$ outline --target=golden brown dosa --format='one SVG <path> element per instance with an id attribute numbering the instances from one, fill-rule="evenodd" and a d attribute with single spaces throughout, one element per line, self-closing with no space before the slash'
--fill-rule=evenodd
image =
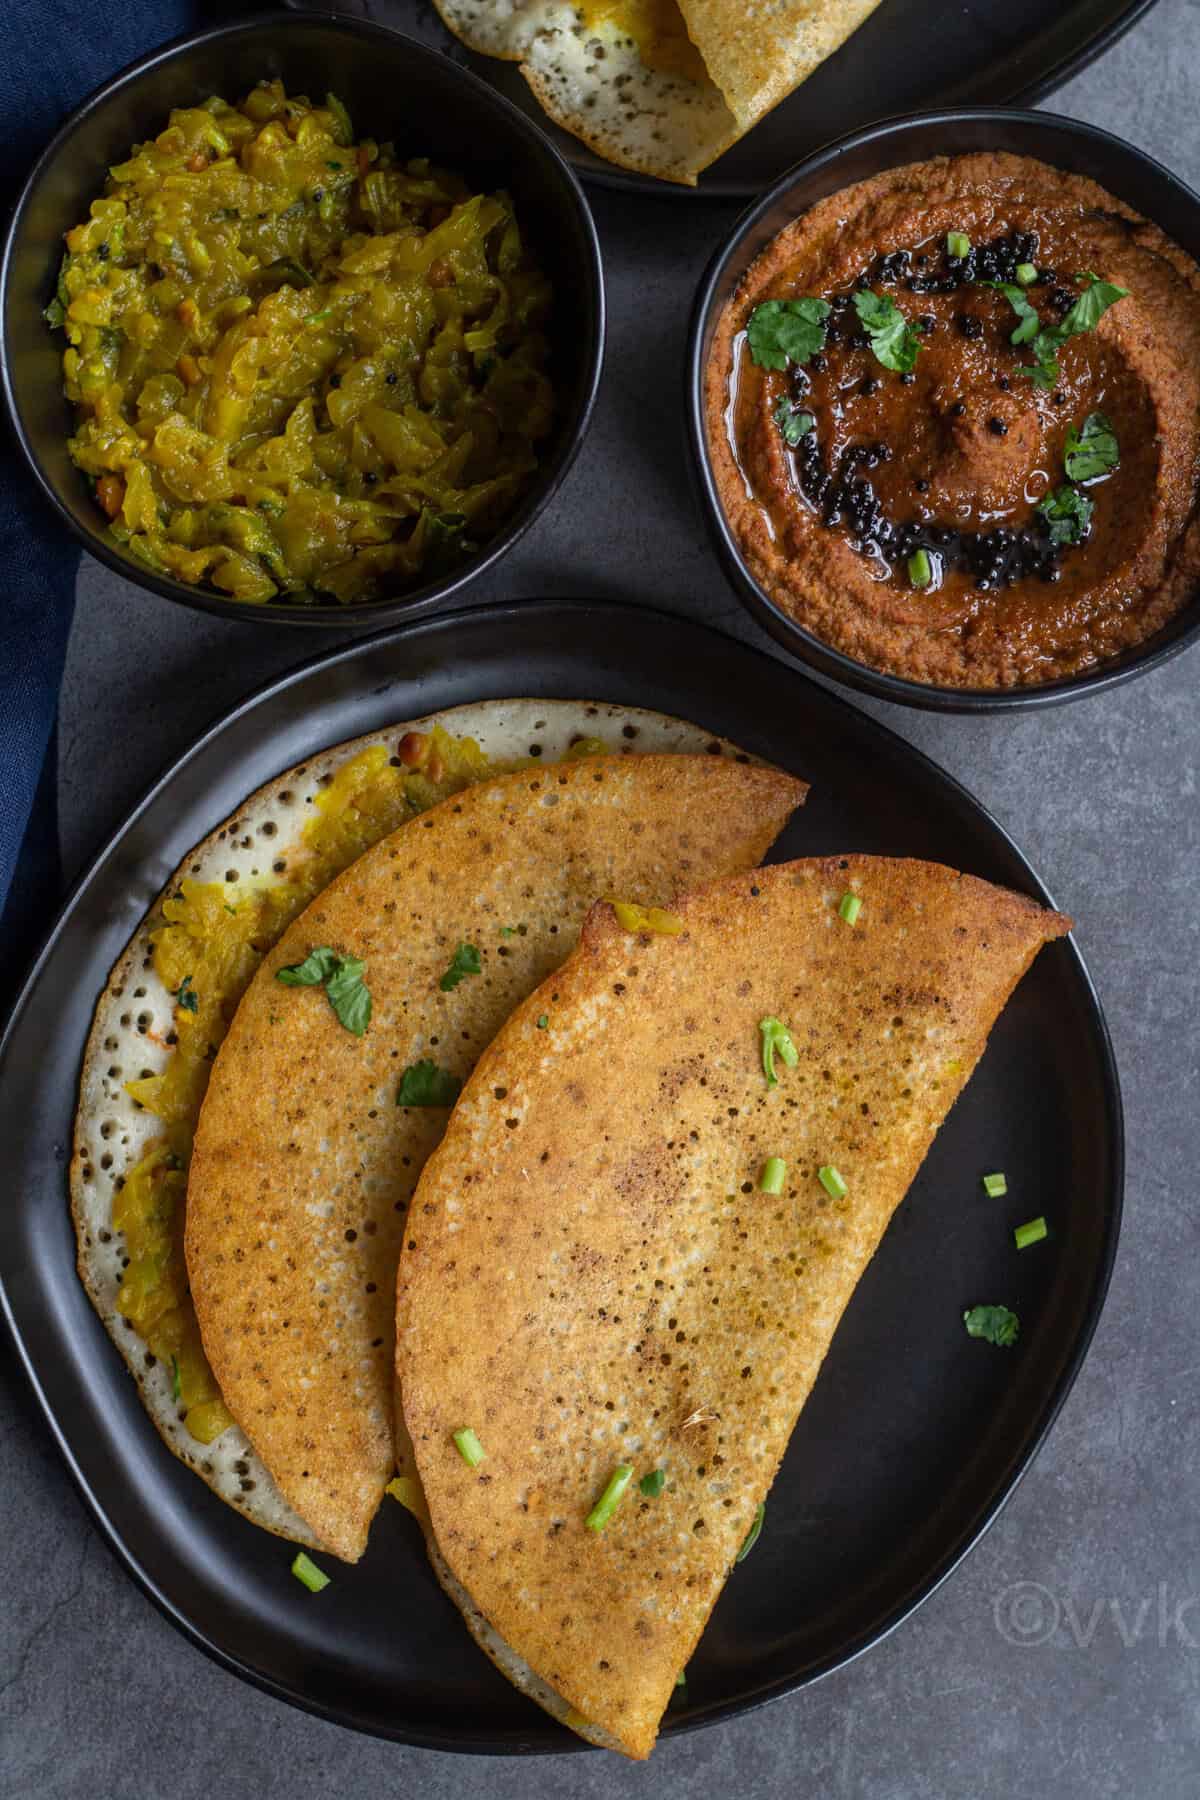
<path id="1" fill-rule="evenodd" d="M 434 0 L 445 24 L 474 51 L 520 63 L 521 72 L 548 116 L 610 163 L 692 186 L 700 173 L 801 83 L 863 23 L 879 0 L 773 0 L 748 6 L 741 0 L 564 0 Z"/>
<path id="2" fill-rule="evenodd" d="M 397 1364 L 404 1409 L 440 1555 L 473 1632 L 507 1672 L 585 1734 L 642 1758 L 776 1470 L 847 1302 L 944 1117 L 978 1061 L 995 1018 L 1039 948 L 1071 923 L 1027 899 L 932 863 L 855 857 L 785 864 L 726 879 L 678 904 L 682 936 L 630 935 L 606 905 L 592 910 L 576 954 L 515 1013 L 481 1059 L 417 1188 L 398 1274 Z M 587 1512 L 620 1464 L 667 1475 L 663 1493 L 645 1498 L 635 1482 L 603 1531 L 585 1528 Z M 761 1058 L 759 1020 L 784 1019 L 800 1059 L 768 1086 Z M 772 1155 L 787 1160 L 786 1184 L 778 1198 L 759 1191 L 760 1167 Z M 486 1460 L 470 1469 L 451 1439 L 464 1426 L 477 1432 Z M 848 1191 L 833 1199 L 817 1177 L 824 1164 L 838 1169 Z M 838 901 L 848 889 L 862 898 L 856 925 L 842 921 Z"/>
<path id="3" fill-rule="evenodd" d="M 394 1462 L 392 1388 L 395 1269 L 409 1195 L 448 1117 L 446 1107 L 400 1107 L 396 1095 L 405 1068 L 427 1058 L 462 1079 L 506 1016 L 571 950 L 590 902 L 606 892 L 653 904 L 711 874 L 750 867 L 760 859 L 806 791 L 803 783 L 779 771 L 718 755 L 599 757 L 518 774 L 469 788 L 384 839 L 330 884 L 263 959 L 215 1061 L 197 1132 L 187 1192 L 187 1269 L 206 1351 L 227 1406 L 258 1452 L 284 1498 L 326 1548 L 351 1561 L 359 1556 Z M 374 1016 L 361 1039 L 340 1025 L 322 989 L 284 987 L 275 973 L 324 945 L 364 959 Z M 477 947 L 483 968 L 447 993 L 438 985 L 461 942 Z"/>

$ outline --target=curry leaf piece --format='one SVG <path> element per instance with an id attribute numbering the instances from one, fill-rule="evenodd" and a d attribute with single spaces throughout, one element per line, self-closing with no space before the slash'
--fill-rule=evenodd
<path id="1" fill-rule="evenodd" d="M 789 363 L 804 364 L 824 348 L 826 339 L 825 322 L 831 310 L 830 303 L 815 297 L 804 297 L 793 300 L 767 300 L 753 310 L 747 324 L 747 340 L 752 360 L 760 367 L 781 370 Z"/>
<path id="2" fill-rule="evenodd" d="M 1068 430 L 1064 453 L 1064 467 L 1069 480 L 1075 482 L 1086 482 L 1111 471 L 1119 465 L 1119 444 L 1111 422 L 1102 412 L 1093 412 L 1086 417 L 1080 430 L 1071 425 Z"/>
<path id="3" fill-rule="evenodd" d="M 870 290 L 862 290 L 854 294 L 854 306 L 859 319 L 870 340 L 870 346 L 876 358 L 884 367 L 905 374 L 913 369 L 921 347 L 919 326 L 910 326 L 902 312 L 888 296 L 877 294 Z"/>

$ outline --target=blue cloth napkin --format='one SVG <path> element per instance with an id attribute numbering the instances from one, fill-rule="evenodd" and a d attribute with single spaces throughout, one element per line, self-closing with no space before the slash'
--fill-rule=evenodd
<path id="1" fill-rule="evenodd" d="M 73 607 L 78 551 L 35 488 L 10 436 L 0 466 L 0 571 L 4 572 L 0 613 L 0 877 L 0 999 L 6 998 L 50 922 L 60 891 L 53 740 L 58 697 Z M 0 202 L 6 219 L 24 176 L 55 130 L 96 86 L 160 43 L 240 9 L 202 0 L 80 0 L 65 9 L 59 0 L 4 0 L 0 10 Z"/>

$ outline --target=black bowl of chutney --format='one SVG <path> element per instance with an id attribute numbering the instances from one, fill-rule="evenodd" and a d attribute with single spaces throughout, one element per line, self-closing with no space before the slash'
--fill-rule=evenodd
<path id="1" fill-rule="evenodd" d="M 1095 183 L 1158 229 L 1190 265 L 1200 261 L 1200 198 L 1164 167 L 1132 146 L 1088 124 L 1035 112 L 973 108 L 886 121 L 827 145 L 791 170 L 740 218 L 710 262 L 693 305 L 686 370 L 686 414 L 692 470 L 705 520 L 720 561 L 747 610 L 791 655 L 849 687 L 898 703 L 947 712 L 979 713 L 1049 705 L 1099 692 L 1161 665 L 1200 637 L 1200 581 L 1189 585 L 1179 609 L 1141 640 L 1072 674 L 1010 685 L 950 683 L 909 677 L 847 652 L 811 629 L 763 583 L 726 511 L 714 466 L 713 435 L 722 431 L 748 498 L 757 498 L 732 443 L 735 391 L 720 387 L 720 418 L 710 387 L 724 376 L 724 364 L 713 375 L 716 339 L 728 309 L 744 303 L 754 264 L 782 231 L 828 198 L 916 163 L 969 155 L 1011 153 Z M 797 461 L 792 480 L 808 511 L 825 523 L 820 487 L 814 492 Z M 871 514 L 872 476 L 867 474 L 866 531 L 880 520 L 879 510 Z M 1056 290 L 1031 289 L 1044 312 L 1057 298 Z M 820 478 L 811 413 L 798 424 L 813 435 L 811 466 Z M 1025 555 L 1024 543 L 1003 547 L 995 559 Z M 852 470 L 846 488 L 833 496 L 856 500 Z M 848 534 L 864 524 L 854 513 L 846 521 Z M 1007 267 L 989 268 L 985 272 L 1014 279 Z M 975 336 L 974 321 L 959 318 L 959 325 Z M 1011 244 L 997 239 L 1001 264 Z M 893 294 L 914 283 L 904 282 L 883 290 Z M 1005 422 L 998 417 L 985 423 L 999 431 Z M 777 536 L 778 519 L 772 518 L 767 530 Z M 1015 362 L 1033 353 L 1012 351 Z M 729 374 L 736 382 L 736 350 Z M 885 273 L 896 284 L 895 267 Z"/>
<path id="2" fill-rule="evenodd" d="M 255 17 L 176 40 L 146 56 L 103 85 L 68 119 L 33 168 L 19 196 L 0 257 L 0 376 L 18 441 L 38 484 L 66 526 L 97 559 L 148 591 L 184 605 L 227 617 L 282 625 L 381 626 L 443 608 L 506 553 L 552 499 L 573 462 L 590 422 L 603 361 L 605 302 L 599 244 L 588 206 L 575 175 L 539 129 L 486 84 L 449 59 L 388 29 L 347 17 L 287 14 Z M 101 195 L 109 167 L 164 130 L 173 108 L 199 106 L 216 94 L 235 105 L 261 81 L 281 80 L 289 95 L 339 96 L 362 136 L 394 141 L 398 158 L 423 157 L 458 174 L 477 192 L 509 191 L 520 229 L 553 289 L 547 370 L 556 402 L 550 434 L 540 442 L 536 469 L 511 510 L 471 551 L 374 598 L 340 602 L 317 593 L 296 604 L 281 597 L 254 604 L 158 571 L 124 553 L 67 447 L 75 426 L 75 410 L 63 393 L 63 335 L 48 328 L 42 312 L 53 299 L 65 235 Z"/>

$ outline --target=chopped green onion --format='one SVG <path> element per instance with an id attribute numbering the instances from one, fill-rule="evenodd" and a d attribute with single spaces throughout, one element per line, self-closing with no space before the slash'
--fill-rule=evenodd
<path id="1" fill-rule="evenodd" d="M 1015 271 L 1016 279 L 1019 285 L 1026 287 L 1034 285 L 1038 279 L 1038 271 L 1035 265 L 1025 262 L 1017 265 Z"/>
<path id="2" fill-rule="evenodd" d="M 759 1027 L 762 1038 L 762 1059 L 765 1077 L 769 1086 L 777 1085 L 778 1079 L 775 1068 L 775 1054 L 779 1055 L 787 1067 L 796 1067 L 799 1060 L 798 1053 L 788 1030 L 778 1018 L 767 1017 L 760 1020 Z"/>
<path id="3" fill-rule="evenodd" d="M 836 1167 L 829 1165 L 823 1165 L 818 1170 L 818 1178 L 827 1193 L 834 1199 L 840 1199 L 848 1193 L 847 1185 Z"/>
<path id="4" fill-rule="evenodd" d="M 324 322 L 332 316 L 332 309 L 327 308 L 307 315 L 304 322 L 306 326 L 314 326 Z"/>
<path id="5" fill-rule="evenodd" d="M 1044 1216 L 1040 1216 L 1017 1227 L 1013 1233 L 1017 1249 L 1023 1249 L 1048 1237 L 1048 1226 Z"/>
<path id="6" fill-rule="evenodd" d="M 781 1158 L 772 1156 L 765 1161 L 760 1172 L 759 1185 L 761 1191 L 771 1195 L 778 1195 L 782 1193 L 786 1175 L 786 1162 Z"/>
<path id="7" fill-rule="evenodd" d="M 462 1457 L 471 1468 L 477 1467 L 484 1459 L 485 1453 L 475 1431 L 469 1428 L 463 1428 L 453 1433 L 453 1440 Z"/>
<path id="8" fill-rule="evenodd" d="M 735 1563 L 740 1564 L 748 1555 L 756 1543 L 761 1532 L 765 1513 L 765 1503 L 760 1502 L 757 1508 L 753 1522 L 735 1558 Z"/>
<path id="9" fill-rule="evenodd" d="M 322 1591 L 329 1583 L 331 1578 L 326 1574 L 311 1560 L 307 1554 L 301 1551 L 296 1556 L 291 1566 L 291 1572 L 307 1588 L 314 1593 Z"/>
<path id="10" fill-rule="evenodd" d="M 507 938 L 516 934 L 516 928 L 512 926 L 503 926 L 498 930 L 501 937 Z"/>
<path id="11" fill-rule="evenodd" d="M 933 567 L 928 552 L 923 548 L 918 548 L 907 560 L 907 571 L 911 585 L 915 588 L 922 589 L 930 585 L 933 578 Z"/>
<path id="12" fill-rule="evenodd" d="M 953 231 L 947 234 L 946 244 L 947 251 L 950 256 L 957 259 L 965 259 L 971 252 L 971 242 L 969 236 L 965 233 Z"/>
<path id="13" fill-rule="evenodd" d="M 631 1465 L 619 1465 L 610 1477 L 600 1497 L 585 1519 L 585 1525 L 590 1530 L 599 1532 L 607 1525 L 633 1478 L 634 1471 Z"/>
<path id="14" fill-rule="evenodd" d="M 641 1493 L 647 1497 L 654 1498 L 660 1495 L 666 1484 L 666 1471 L 658 1467 L 641 1478 L 639 1485 Z"/>
<path id="15" fill-rule="evenodd" d="M 172 1373 L 172 1390 L 174 1400 L 180 1400 L 182 1393 L 181 1375 L 178 1357 L 174 1354 L 171 1359 Z"/>
<path id="16" fill-rule="evenodd" d="M 686 1669 L 681 1671 L 677 1675 L 675 1685 L 677 1689 L 686 1687 L 687 1681 Z"/>
<path id="17" fill-rule="evenodd" d="M 862 902 L 860 897 L 852 892 L 847 891 L 842 897 L 839 904 L 839 917 L 850 926 L 855 925 L 861 909 Z"/>
<path id="18" fill-rule="evenodd" d="M 983 1175 L 982 1184 L 987 1195 L 992 1198 L 1004 1197 L 1008 1192 L 1006 1175 L 1002 1172 Z"/>
<path id="19" fill-rule="evenodd" d="M 547 1030 L 549 1021 L 547 1014 L 543 1014 L 538 1017 L 536 1024 L 537 1029 L 542 1030 Z"/>

